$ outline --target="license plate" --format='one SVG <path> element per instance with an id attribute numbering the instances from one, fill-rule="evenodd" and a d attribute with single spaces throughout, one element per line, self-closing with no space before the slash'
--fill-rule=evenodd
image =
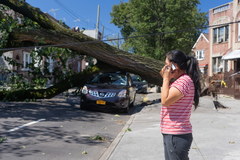
<path id="1" fill-rule="evenodd" d="M 97 104 L 106 105 L 106 101 L 101 100 L 97 100 L 96 103 Z"/>

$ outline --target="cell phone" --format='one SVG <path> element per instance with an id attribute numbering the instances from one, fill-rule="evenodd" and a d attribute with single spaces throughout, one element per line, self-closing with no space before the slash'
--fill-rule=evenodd
<path id="1" fill-rule="evenodd" d="M 175 70 L 176 68 L 174 64 L 171 65 L 172 70 Z"/>

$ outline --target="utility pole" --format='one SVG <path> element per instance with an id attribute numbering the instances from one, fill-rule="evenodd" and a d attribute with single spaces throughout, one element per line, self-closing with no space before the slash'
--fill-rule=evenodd
<path id="1" fill-rule="evenodd" d="M 96 28 L 96 33 L 95 34 L 97 35 L 95 35 L 98 40 L 99 31 L 99 27 L 100 17 L 100 6 L 98 5 L 97 13 L 97 17 Z"/>

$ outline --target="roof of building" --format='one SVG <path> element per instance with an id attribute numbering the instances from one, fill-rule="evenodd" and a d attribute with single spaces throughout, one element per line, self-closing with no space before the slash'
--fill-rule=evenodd
<path id="1" fill-rule="evenodd" d="M 207 33 L 203 33 L 203 34 L 208 41 L 209 39 L 209 34 Z"/>
<path id="2" fill-rule="evenodd" d="M 233 1 L 232 1 L 225 3 L 218 6 L 216 6 L 208 10 L 212 10 L 218 8 L 219 8 L 228 4 L 233 3 Z"/>
<path id="3" fill-rule="evenodd" d="M 201 33 L 197 40 L 193 46 L 192 49 L 195 48 L 201 37 L 203 37 L 209 44 L 209 34 L 207 33 Z"/>

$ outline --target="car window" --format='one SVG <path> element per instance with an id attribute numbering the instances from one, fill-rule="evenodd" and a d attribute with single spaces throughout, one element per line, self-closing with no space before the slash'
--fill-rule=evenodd
<path id="1" fill-rule="evenodd" d="M 140 76 L 136 75 L 132 75 L 134 76 L 131 76 L 133 82 L 146 82 L 146 80 L 143 80 Z"/>
<path id="2" fill-rule="evenodd" d="M 132 76 L 132 81 L 137 82 L 141 82 L 142 80 L 140 76 L 134 75 L 136 76 Z"/>
<path id="3" fill-rule="evenodd" d="M 127 85 L 127 76 L 122 74 L 112 73 L 106 73 L 104 74 L 100 74 L 94 77 L 90 83 L 97 83 L 104 84 L 119 85 Z"/>

